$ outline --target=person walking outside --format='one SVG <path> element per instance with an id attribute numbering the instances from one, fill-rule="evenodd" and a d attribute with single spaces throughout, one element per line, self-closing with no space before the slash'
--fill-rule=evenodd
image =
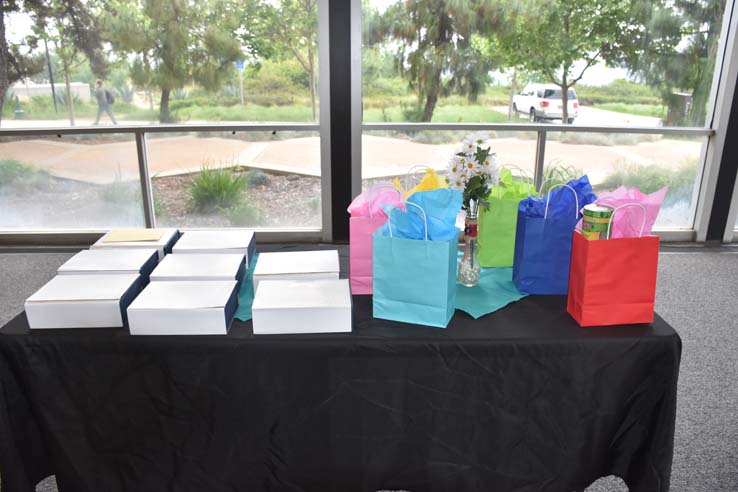
<path id="1" fill-rule="evenodd" d="M 95 83 L 95 89 L 94 93 L 98 106 L 97 117 L 93 125 L 98 125 L 101 116 L 103 112 L 107 113 L 113 124 L 118 124 L 113 114 L 111 106 L 114 102 L 113 94 L 108 90 L 103 88 L 103 82 L 99 78 Z"/>

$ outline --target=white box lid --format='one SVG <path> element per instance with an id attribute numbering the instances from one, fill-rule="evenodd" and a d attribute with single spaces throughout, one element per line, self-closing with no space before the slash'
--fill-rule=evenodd
<path id="1" fill-rule="evenodd" d="M 139 277 L 139 274 L 122 274 L 100 275 L 60 275 L 53 278 L 25 301 L 30 303 L 41 302 L 62 302 L 119 300 Z"/>
<path id="2" fill-rule="evenodd" d="M 235 278 L 244 260 L 245 254 L 241 253 L 235 253 L 211 254 L 178 254 L 167 255 L 159 264 L 152 273 L 152 278 L 163 277 L 228 277 Z"/>
<path id="3" fill-rule="evenodd" d="M 265 280 L 260 282 L 252 306 L 252 310 L 267 309 L 334 308 L 351 308 L 351 295 L 348 279 L 322 279 L 309 281 L 291 280 Z"/>
<path id="4" fill-rule="evenodd" d="M 135 233 L 136 229 L 124 230 L 111 230 L 98 240 L 94 245 L 95 247 L 104 248 L 129 248 L 152 247 L 158 248 L 165 246 L 170 242 L 172 238 L 177 232 L 177 228 L 160 228 L 152 230 L 162 232 L 158 240 L 138 240 L 111 242 L 105 240 L 113 234 L 118 234 L 122 231 L 127 231 Z M 149 231 L 147 228 L 145 231 Z"/>
<path id="5" fill-rule="evenodd" d="M 152 282 L 146 286 L 139 296 L 130 304 L 129 309 L 201 309 L 224 308 L 228 301 L 237 283 L 235 280 L 226 280 L 222 281 L 166 281 Z"/>
<path id="6" fill-rule="evenodd" d="M 237 229 L 231 230 L 185 231 L 173 248 L 173 251 L 181 251 L 203 249 L 241 249 L 246 250 L 252 242 L 254 234 L 253 230 Z"/>
<path id="7" fill-rule="evenodd" d="M 256 265 L 253 276 L 292 274 L 321 273 L 319 272 L 339 272 L 338 250 L 321 250 L 319 251 L 282 252 L 260 253 Z"/>
<path id="8" fill-rule="evenodd" d="M 126 271 L 137 272 L 153 255 L 157 254 L 156 248 L 132 248 L 128 249 L 124 248 L 119 249 L 106 249 L 84 250 L 79 252 L 62 265 L 58 270 L 59 272 L 80 271 Z"/>

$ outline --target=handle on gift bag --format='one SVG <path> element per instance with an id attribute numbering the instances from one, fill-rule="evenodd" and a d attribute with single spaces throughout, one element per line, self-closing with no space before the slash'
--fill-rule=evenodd
<path id="1" fill-rule="evenodd" d="M 619 206 L 614 209 L 612 214 L 608 223 L 607 233 L 606 238 L 610 239 L 611 230 L 611 226 L 615 217 L 616 212 L 624 208 L 629 207 L 637 207 L 641 209 L 643 213 L 643 219 L 639 235 L 638 237 L 642 237 L 644 232 L 647 219 L 647 215 L 645 207 L 639 203 L 628 203 Z"/>
<path id="2" fill-rule="evenodd" d="M 412 175 L 413 176 L 421 169 L 427 172 L 428 169 L 432 169 L 432 167 L 427 165 L 421 164 L 417 164 L 410 167 L 406 173 L 405 178 L 405 188 L 406 188 L 405 192 L 408 192 L 411 188 L 409 184 Z"/>
<path id="3" fill-rule="evenodd" d="M 550 194 L 554 189 L 563 187 L 571 190 L 574 195 L 576 208 L 575 209 L 575 218 L 578 218 L 579 210 L 579 204 L 577 192 L 574 188 L 567 184 L 558 184 L 551 187 L 551 188 L 546 196 L 546 203 L 545 207 L 544 220 L 546 220 L 548 212 L 550 200 Z"/>
<path id="4" fill-rule="evenodd" d="M 535 190 L 534 178 L 530 174 L 527 170 L 515 165 L 505 165 L 501 167 L 503 167 L 511 172 L 511 176 L 514 169 L 520 172 L 520 174 L 518 177 L 526 178 L 526 182 L 530 179 L 529 190 L 529 196 L 531 196 Z M 501 188 L 499 185 L 495 187 L 497 190 L 501 190 L 502 186 Z M 499 199 L 499 192 L 497 196 Z M 515 175 L 512 176 L 515 177 Z"/>
<path id="5" fill-rule="evenodd" d="M 387 183 L 381 183 L 374 186 L 368 191 L 367 198 L 367 203 L 369 214 L 369 218 L 373 218 L 372 206 L 374 199 L 376 199 L 379 190 L 392 190 L 396 192 L 400 200 L 402 199 L 402 192 L 396 188 L 393 184 Z"/>
<path id="6" fill-rule="evenodd" d="M 425 236 L 424 240 L 428 242 L 428 225 L 426 213 L 422 207 L 416 204 L 411 202 L 403 201 L 404 202 L 399 202 L 407 205 L 411 205 L 417 207 L 421 212 L 423 217 L 424 223 Z M 390 238 L 394 237 L 393 236 L 391 218 L 392 213 L 390 212 L 387 222 L 389 229 Z"/>
<path id="7" fill-rule="evenodd" d="M 540 196 L 546 184 L 550 182 L 554 182 L 558 185 L 559 184 L 565 184 L 565 182 L 558 178 L 549 178 L 542 181 L 540 186 L 536 191 L 536 195 Z M 549 188 L 549 192 L 551 191 Z"/>

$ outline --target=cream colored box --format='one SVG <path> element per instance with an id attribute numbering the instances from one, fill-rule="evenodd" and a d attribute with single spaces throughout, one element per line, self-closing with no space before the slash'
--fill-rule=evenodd
<path id="1" fill-rule="evenodd" d="M 261 282 L 252 305 L 253 327 L 254 334 L 297 334 L 320 333 L 343 333 L 352 331 L 352 303 L 348 279 L 324 279 L 322 280 L 268 280 Z"/>
<path id="2" fill-rule="evenodd" d="M 133 335 L 227 335 L 238 306 L 238 296 L 237 283 L 234 279 L 226 281 L 152 281 L 128 308 L 129 331 Z"/>
<path id="3" fill-rule="evenodd" d="M 157 249 L 160 261 L 167 254 L 171 252 L 173 246 L 177 241 L 179 237 L 179 231 L 175 228 L 165 228 L 161 229 L 118 229 L 112 230 L 107 233 L 91 246 L 90 249 L 108 249 L 131 248 L 153 248 Z"/>
<path id="4" fill-rule="evenodd" d="M 253 274 L 254 291 L 257 292 L 260 281 L 267 280 L 302 280 L 339 279 L 339 259 L 337 250 L 320 250 L 318 251 L 283 252 L 260 253 Z"/>
<path id="5" fill-rule="evenodd" d="M 103 328 L 124 326 L 126 309 L 141 290 L 141 283 L 139 274 L 113 274 L 109 275 L 94 274 L 90 275 L 57 275 L 26 300 L 25 309 L 30 329 L 63 328 Z"/>

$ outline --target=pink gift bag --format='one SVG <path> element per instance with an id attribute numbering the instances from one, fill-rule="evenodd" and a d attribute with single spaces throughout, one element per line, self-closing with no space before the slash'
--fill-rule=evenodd
<path id="1" fill-rule="evenodd" d="M 395 205 L 402 200 L 401 193 L 391 184 L 382 183 L 374 186 L 354 199 L 348 210 L 351 214 L 350 223 L 350 248 L 349 252 L 350 260 L 350 283 L 352 295 L 367 295 L 372 294 L 372 233 L 386 222 L 387 217 L 382 209 L 382 205 Z"/>

